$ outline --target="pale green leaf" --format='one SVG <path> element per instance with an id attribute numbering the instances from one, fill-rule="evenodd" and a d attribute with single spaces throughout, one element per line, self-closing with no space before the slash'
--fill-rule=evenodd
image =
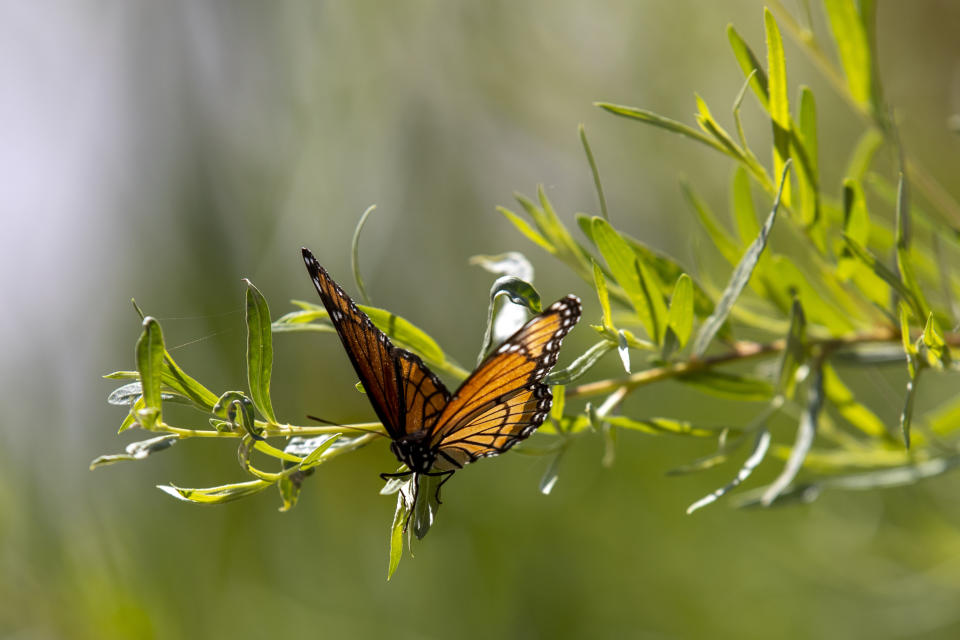
<path id="1" fill-rule="evenodd" d="M 745 78 L 750 78 L 750 85 L 765 110 L 769 110 L 769 98 L 768 79 L 761 62 L 733 26 L 729 24 L 726 29 L 732 50 Z"/>
<path id="2" fill-rule="evenodd" d="M 727 484 L 690 505 L 686 511 L 688 515 L 699 509 L 712 503 L 738 486 L 750 476 L 753 471 L 763 460 L 769 448 L 771 437 L 768 429 L 762 429 L 757 433 L 751 453 L 734 478 Z"/>
<path id="3" fill-rule="evenodd" d="M 361 232 L 369 216 L 375 209 L 377 205 L 370 205 L 361 216 L 358 222 L 353 235 L 351 246 L 351 264 L 355 281 L 359 292 L 364 303 L 370 304 L 370 299 L 365 289 L 364 283 L 361 276 L 359 260 L 359 240 Z"/>
<path id="4" fill-rule="evenodd" d="M 692 279 L 686 274 L 681 274 L 674 287 L 668 314 L 668 326 L 676 337 L 680 347 L 684 347 L 689 339 L 692 331 L 694 319 L 694 292 Z"/>
<path id="5" fill-rule="evenodd" d="M 273 360 L 272 333 L 269 308 L 264 297 L 250 281 L 245 279 L 247 285 L 246 296 L 247 352 L 247 370 L 248 382 L 251 398 L 259 413 L 271 424 L 277 424 L 270 395 L 270 385 Z"/>
<path id="6" fill-rule="evenodd" d="M 729 154 L 729 150 L 713 138 L 702 133 L 684 124 L 649 111 L 632 107 L 602 102 L 595 102 L 594 105 L 614 114 L 643 122 L 687 137 L 711 147 L 725 154 Z"/>
<path id="7" fill-rule="evenodd" d="M 847 86 L 852 98 L 865 109 L 870 107 L 873 95 L 872 76 L 872 64 L 870 47 L 865 26 L 857 6 L 856 0 L 824 0 L 824 6 L 847 82 Z"/>
<path id="8" fill-rule="evenodd" d="M 790 139 L 791 125 L 788 96 L 788 88 L 786 66 L 781 35 L 773 14 L 765 7 L 764 15 L 769 81 L 769 110 L 773 128 L 774 150 L 774 175 L 781 175 L 790 155 Z M 786 206 L 790 206 L 791 201 L 789 180 L 781 185 L 781 198 Z"/>
<path id="9" fill-rule="evenodd" d="M 798 474 L 813 443 L 824 398 L 823 389 L 823 374 L 821 369 L 817 368 L 813 374 L 813 379 L 807 391 L 807 401 L 800 419 L 794 444 L 783 470 L 776 480 L 767 487 L 762 498 L 762 504 L 767 507 L 776 500 L 791 484 Z"/>
<path id="10" fill-rule="evenodd" d="M 712 315 L 703 323 L 694 342 L 693 351 L 695 356 L 699 357 L 703 355 L 712 340 L 725 321 L 736 300 L 747 284 L 765 248 L 767 239 L 775 221 L 780 202 L 780 196 L 787 179 L 787 174 L 789 167 L 789 160 L 781 178 L 780 190 L 769 215 L 757 237 L 744 253 L 736 267 L 724 292 Z"/>

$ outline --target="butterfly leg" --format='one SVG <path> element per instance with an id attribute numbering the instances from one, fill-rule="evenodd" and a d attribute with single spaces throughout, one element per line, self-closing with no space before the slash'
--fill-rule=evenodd
<path id="1" fill-rule="evenodd" d="M 436 488 L 434 497 L 438 505 L 442 504 L 440 497 L 440 489 L 452 476 L 456 470 L 448 470 L 448 471 L 428 473 L 424 474 L 429 476 L 436 477 L 442 476 L 442 480 L 438 484 Z"/>

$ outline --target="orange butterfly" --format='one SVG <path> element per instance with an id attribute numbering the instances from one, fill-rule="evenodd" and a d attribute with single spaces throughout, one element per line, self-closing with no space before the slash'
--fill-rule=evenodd
<path id="1" fill-rule="evenodd" d="M 373 407 L 392 441 L 391 450 L 410 471 L 399 474 L 380 474 L 385 478 L 412 475 L 443 476 L 440 486 L 457 470 L 479 458 L 498 455 L 530 435 L 547 418 L 552 402 L 551 392 L 542 380 L 556 363 L 562 339 L 579 320 L 581 313 L 580 299 L 571 295 L 561 299 L 533 318 L 486 358 L 452 395 L 440 380 L 416 355 L 394 345 L 353 302 L 338 284 L 334 282 L 308 249 L 303 248 L 302 253 L 307 269 Z"/>

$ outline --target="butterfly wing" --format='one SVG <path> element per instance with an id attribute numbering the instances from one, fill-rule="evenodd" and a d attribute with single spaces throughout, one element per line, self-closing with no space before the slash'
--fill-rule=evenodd
<path id="1" fill-rule="evenodd" d="M 552 403 L 552 394 L 542 380 L 556 363 L 562 339 L 579 320 L 581 313 L 580 300 L 574 296 L 568 296 L 553 304 L 545 311 L 532 319 L 485 359 L 453 395 L 436 422 L 431 443 L 437 455 L 432 470 L 441 472 L 457 469 L 477 459 L 502 453 L 531 434 L 546 419 Z"/>
<path id="2" fill-rule="evenodd" d="M 430 428 L 450 398 L 449 392 L 439 378 L 415 355 L 394 345 L 353 302 L 343 290 L 329 275 L 309 250 L 303 248 L 302 253 L 306 266 L 321 300 L 378 417 L 392 439 L 396 440 L 406 435 Z"/>

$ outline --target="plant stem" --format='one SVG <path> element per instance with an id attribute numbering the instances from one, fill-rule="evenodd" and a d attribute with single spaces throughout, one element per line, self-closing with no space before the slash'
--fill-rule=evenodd
<path id="1" fill-rule="evenodd" d="M 674 363 L 641 371 L 624 378 L 604 380 L 583 384 L 566 390 L 566 397 L 590 397 L 610 393 L 622 387 L 631 390 L 657 381 L 679 377 L 691 373 L 707 370 L 720 365 L 745 361 L 761 357 L 777 355 L 783 352 L 786 346 L 786 339 L 779 339 L 769 343 L 760 343 L 748 341 L 740 341 L 733 343 L 731 351 L 720 355 Z M 889 328 L 880 328 L 870 332 L 859 333 L 844 337 L 811 341 L 811 346 L 820 348 L 823 352 L 828 353 L 851 345 L 880 342 L 900 342 L 899 332 Z M 944 340 L 960 345 L 960 335 L 952 335 Z"/>

